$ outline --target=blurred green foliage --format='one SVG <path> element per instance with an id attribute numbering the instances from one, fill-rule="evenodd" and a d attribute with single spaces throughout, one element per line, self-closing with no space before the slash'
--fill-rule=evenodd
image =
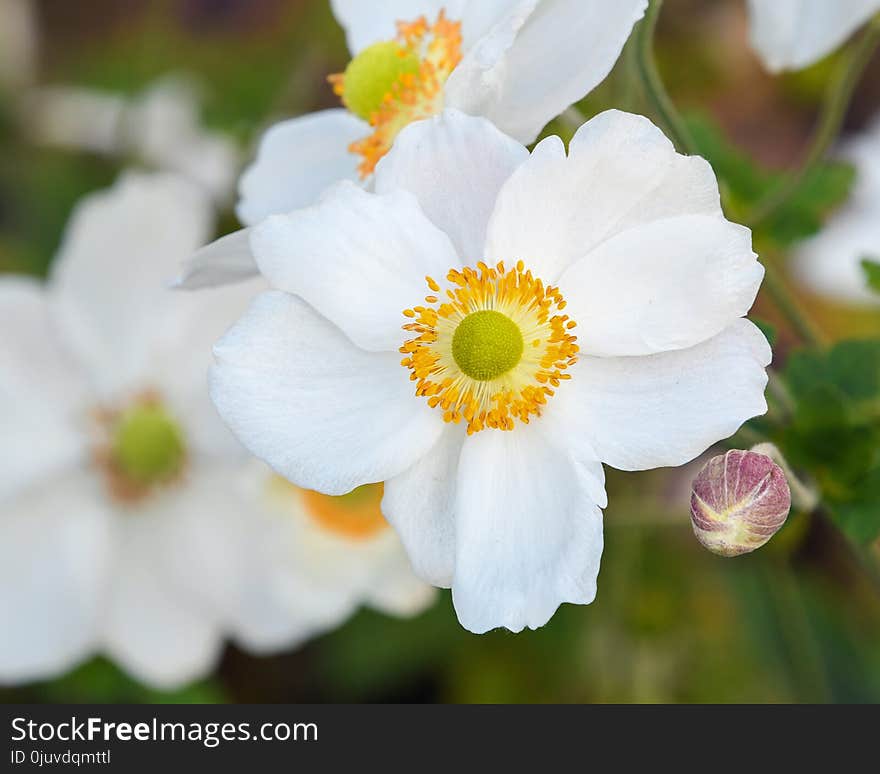
<path id="1" fill-rule="evenodd" d="M 728 217 L 736 222 L 745 222 L 755 206 L 785 181 L 785 173 L 763 169 L 746 153 L 727 140 L 722 129 L 710 117 L 692 112 L 687 123 L 701 155 L 710 161 L 718 176 Z M 785 248 L 818 232 L 829 213 L 842 204 L 848 197 L 855 179 L 855 170 L 850 164 L 838 161 L 829 161 L 819 165 L 809 173 L 796 193 L 761 228 L 756 238 L 768 240 L 777 248 Z"/>
<path id="2" fill-rule="evenodd" d="M 874 290 L 875 292 L 880 293 L 880 262 L 871 258 L 866 258 L 862 260 L 862 266 L 864 271 L 870 288 Z"/>

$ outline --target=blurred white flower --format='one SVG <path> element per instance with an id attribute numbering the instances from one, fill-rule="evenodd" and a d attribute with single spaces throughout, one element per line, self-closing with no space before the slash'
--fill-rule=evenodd
<path id="1" fill-rule="evenodd" d="M 241 611 L 233 632 L 240 643 L 253 652 L 267 652 L 290 647 L 342 623 L 363 604 L 390 615 L 408 617 L 423 611 L 434 600 L 435 590 L 415 576 L 398 537 L 381 515 L 382 484 L 368 485 L 336 498 L 296 487 L 254 460 L 241 482 L 248 497 L 259 504 L 260 526 L 248 534 L 253 545 L 244 553 L 255 560 L 242 591 Z"/>
<path id="2" fill-rule="evenodd" d="M 853 194 L 841 210 L 832 217 L 819 234 L 800 245 L 792 261 L 792 273 L 802 284 L 821 296 L 853 305 L 878 305 L 880 296 L 869 287 L 862 261 L 868 259 L 880 262 L 880 118 L 867 131 L 844 145 L 840 155 L 855 165 L 857 177 Z"/>
<path id="3" fill-rule="evenodd" d="M 136 159 L 154 169 L 180 174 L 201 186 L 221 205 L 230 203 L 240 162 L 238 149 L 233 141 L 223 134 L 206 130 L 201 124 L 198 90 L 184 77 L 168 77 L 158 81 L 137 97 L 127 98 L 120 95 L 81 87 L 55 86 L 36 89 L 27 96 L 24 109 L 26 123 L 34 142 L 73 150 L 77 149 Z"/>
<path id="4" fill-rule="evenodd" d="M 549 121 L 586 95 L 610 73 L 634 25 L 644 13 L 648 0 L 384 0 L 380 2 L 332 0 L 331 7 L 345 30 L 353 59 L 344 73 L 334 77 L 335 88 L 346 107 L 322 111 L 276 124 L 263 137 L 256 160 L 243 174 L 239 187 L 238 217 L 245 226 L 252 226 L 268 216 L 311 205 L 329 185 L 344 179 L 368 183 L 378 160 L 389 150 L 400 130 L 410 123 L 437 114 L 446 106 L 491 119 L 501 130 L 525 144 L 531 144 Z M 203 250 L 184 272 L 184 284 L 191 288 L 236 280 L 256 271 L 243 234 Z"/>
<path id="5" fill-rule="evenodd" d="M 752 44 L 767 68 L 773 72 L 802 69 L 818 61 L 835 50 L 876 12 L 880 10 L 880 0 L 748 0 Z"/>
<path id="6" fill-rule="evenodd" d="M 28 85 L 34 80 L 37 63 L 38 43 L 38 28 L 33 0 L 0 0 L 0 89 L 18 89 Z"/>
<path id="7" fill-rule="evenodd" d="M 225 634 L 266 647 L 293 643 L 342 620 L 362 599 L 370 603 L 379 572 L 398 572 L 410 593 L 416 580 L 405 576 L 402 547 L 389 544 L 360 589 L 353 580 L 333 610 L 312 610 L 307 601 L 342 596 L 299 566 L 299 554 L 286 555 L 287 570 L 276 559 L 291 545 L 300 552 L 301 510 L 292 507 L 291 537 L 283 547 L 266 542 L 267 531 L 284 532 L 270 502 L 271 476 L 264 470 L 262 488 L 254 484 L 253 462 L 220 421 L 205 392 L 211 345 L 257 290 L 253 283 L 189 297 L 167 291 L 165 284 L 179 262 L 211 233 L 212 204 L 201 189 L 178 176 L 129 174 L 110 190 L 85 198 L 72 217 L 47 286 L 23 277 L 0 277 L 0 412 L 4 430 L 0 445 L 0 617 L 5 623 L 0 643 L 0 682 L 19 682 L 60 673 L 93 652 L 105 652 L 142 681 L 168 688 L 205 674 L 214 665 Z M 267 581 L 266 573 L 295 577 L 300 596 L 284 598 Z M 326 576 L 350 571 L 341 549 L 324 568 Z M 375 593 L 396 593 L 379 584 Z"/>
<path id="8" fill-rule="evenodd" d="M 542 141 L 531 154 L 484 119 L 448 111 L 404 129 L 376 171 L 375 194 L 341 182 L 314 207 L 270 218 L 252 230 L 251 246 L 261 271 L 276 290 L 264 293 L 216 346 L 211 393 L 224 419 L 250 449 L 296 485 L 336 495 L 368 482 L 386 481 L 382 510 L 399 534 L 419 575 L 436 586 L 451 586 L 459 621 L 473 632 L 543 626 L 561 602 L 588 603 L 594 598 L 603 540 L 601 510 L 606 503 L 602 462 L 628 470 L 683 464 L 763 411 L 769 346 L 756 327 L 744 319 L 763 277 L 748 230 L 724 220 L 714 173 L 702 158 L 679 156 L 657 127 L 641 117 L 609 110 L 580 127 L 567 152 L 557 136 Z"/>

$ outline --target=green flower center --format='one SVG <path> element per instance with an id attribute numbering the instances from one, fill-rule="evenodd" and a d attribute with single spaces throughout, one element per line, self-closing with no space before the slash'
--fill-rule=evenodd
<path id="1" fill-rule="evenodd" d="M 506 373 L 518 365 L 522 357 L 524 349 L 524 340 L 520 329 L 513 320 L 501 313 L 493 310 L 482 310 L 467 315 L 457 326 L 452 338 L 452 355 L 457 365 L 466 376 L 478 381 L 491 381 Z"/>
<path id="2" fill-rule="evenodd" d="M 133 483 L 146 486 L 171 479 L 181 470 L 185 456 L 185 445 L 180 427 L 161 405 L 151 404 L 136 404 L 125 411 L 120 418 L 115 430 L 113 455 L 120 472 Z"/>
<path id="3" fill-rule="evenodd" d="M 419 58 L 394 41 L 388 41 L 374 44 L 363 50 L 349 64 L 344 73 L 344 91 L 342 99 L 346 107 L 363 120 L 369 121 L 371 116 L 381 108 L 385 96 L 391 92 L 394 85 L 405 74 L 417 75 L 420 67 Z"/>

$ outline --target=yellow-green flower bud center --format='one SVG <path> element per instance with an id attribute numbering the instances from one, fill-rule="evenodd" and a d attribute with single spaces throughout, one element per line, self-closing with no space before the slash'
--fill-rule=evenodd
<path id="1" fill-rule="evenodd" d="M 464 374 L 478 381 L 490 381 L 508 372 L 520 362 L 524 349 L 524 341 L 519 327 L 508 316 L 493 310 L 482 310 L 468 315 L 458 325 L 453 335 L 452 344 L 452 354 L 456 363 Z"/>
<path id="2" fill-rule="evenodd" d="M 384 98 L 391 90 L 393 85 L 404 74 L 418 74 L 420 63 L 418 57 L 393 41 L 375 43 L 361 52 L 349 63 L 344 73 L 344 89 L 342 100 L 346 107 L 357 116 L 368 121 L 371 115 L 380 109 Z"/>
<path id="3" fill-rule="evenodd" d="M 149 485 L 170 479 L 178 473 L 184 461 L 185 449 L 182 433 L 178 425 L 160 405 L 146 404 L 137 404 L 125 411 L 120 418 L 115 431 L 114 446 L 114 457 L 121 473 L 136 484 Z"/>

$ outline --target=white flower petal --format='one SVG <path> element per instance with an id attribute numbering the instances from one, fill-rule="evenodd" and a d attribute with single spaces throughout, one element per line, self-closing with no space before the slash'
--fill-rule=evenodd
<path id="1" fill-rule="evenodd" d="M 71 668 L 94 648 L 104 593 L 109 585 L 108 560 L 112 550 L 111 517 L 96 490 L 97 482 L 78 469 L 39 483 L 17 497 L 0 501 L 0 618 L 4 623 L 0 646 L 0 683 L 18 683 L 55 676 Z"/>
<path id="2" fill-rule="evenodd" d="M 770 71 L 775 72 L 804 68 L 828 55 L 839 46 L 880 7 L 880 0 L 789 0 L 748 0 L 749 7 L 751 43 Z"/>
<path id="3" fill-rule="evenodd" d="M 177 318 L 172 312 L 179 307 L 180 298 L 168 291 L 168 281 L 177 273 L 180 264 L 205 242 L 213 223 L 211 202 L 201 190 L 181 178 L 169 175 L 126 174 L 113 188 L 87 197 L 77 208 L 69 224 L 52 273 L 50 289 L 61 332 L 86 368 L 96 387 L 103 393 L 143 386 L 153 345 L 157 340 L 176 335 Z"/>
<path id="4" fill-rule="evenodd" d="M 745 315 L 754 303 L 764 272 L 751 248 L 751 231 L 715 216 L 689 215 L 659 220 L 623 231 L 602 244 L 567 269 L 559 279 L 560 288 L 568 303 L 566 311 L 578 325 L 578 344 L 583 354 L 611 356 L 642 355 L 692 346 L 718 334 L 734 320 Z"/>
<path id="5" fill-rule="evenodd" d="M 250 247 L 250 229 L 245 228 L 227 235 L 201 248 L 185 260 L 179 276 L 173 283 L 173 287 L 188 290 L 193 290 L 238 282 L 256 276 L 259 272 Z"/>
<path id="6" fill-rule="evenodd" d="M 846 303 L 872 305 L 880 304 L 880 295 L 868 287 L 867 280 L 861 261 L 865 259 L 880 260 L 880 209 L 876 205 L 869 207 L 854 206 L 835 216 L 819 234 L 800 246 L 791 264 L 793 273 L 802 284 L 817 294 Z"/>
<path id="7" fill-rule="evenodd" d="M 568 158 L 559 137 L 550 137 L 542 141 L 502 187 L 488 229 L 486 254 L 491 262 L 523 260 L 534 274 L 549 283 L 554 283 L 565 268 L 605 240 L 627 228 L 674 215 L 713 214 L 721 217 L 718 189 L 711 167 L 701 158 L 679 156 L 663 133 L 644 117 L 613 110 L 602 113 L 584 124 L 571 141 Z"/>
<path id="8" fill-rule="evenodd" d="M 49 315 L 46 294 L 41 284 L 30 278 L 7 276 L 0 278 L 0 328 L 4 333 L 0 338 L 0 485 L 0 499 L 29 486 L 37 479 L 85 460 L 88 454 L 86 429 L 80 426 L 89 407 L 86 388 L 79 373 L 58 343 Z"/>
<path id="9" fill-rule="evenodd" d="M 398 190 L 386 195 L 368 193 L 351 183 L 340 183 L 315 206 L 284 215 L 273 216 L 252 230 L 251 246 L 261 271 L 273 286 L 301 297 L 338 326 L 360 347 L 370 350 L 397 351 L 405 339 L 401 327 L 406 322 L 402 311 L 421 303 L 428 291 L 424 276 L 444 277 L 450 268 L 460 265 L 449 239 L 426 218 L 412 194 Z"/>
<path id="10" fill-rule="evenodd" d="M 456 488 L 455 479 L 464 433 L 455 425 L 446 428 L 436 445 L 405 472 L 386 482 L 382 508 L 383 513 L 398 533 L 409 556 L 415 571 L 420 577 L 435 586 L 451 587 L 455 564 L 455 530 L 454 509 Z"/>
<path id="11" fill-rule="evenodd" d="M 210 672 L 219 657 L 222 640 L 219 618 L 208 606 L 204 606 L 186 589 L 181 589 L 167 571 L 168 551 L 174 548 L 168 523 L 176 513 L 169 511 L 125 514 L 118 524 L 119 535 L 111 587 L 102 625 L 101 645 L 106 653 L 140 681 L 160 689 L 175 689 Z"/>
<path id="12" fill-rule="evenodd" d="M 375 188 L 380 194 L 402 188 L 415 194 L 424 212 L 432 222 L 450 237 L 464 265 L 472 265 L 482 259 L 488 220 L 493 210 L 499 189 L 519 165 L 529 157 L 524 146 L 505 136 L 485 119 L 471 117 L 454 110 L 448 110 L 435 118 L 412 124 L 397 137 L 392 151 L 379 162 L 375 178 Z"/>
<path id="13" fill-rule="evenodd" d="M 335 17 L 345 30 L 350 52 L 355 55 L 373 43 L 394 39 L 397 33 L 397 21 L 412 22 L 424 15 L 430 21 L 434 21 L 441 10 L 445 10 L 448 17 L 452 20 L 460 19 L 462 9 L 468 0 L 377 0 L 367 3 L 362 0 L 331 0 L 331 7 Z"/>
<path id="14" fill-rule="evenodd" d="M 552 409 L 566 418 L 570 436 L 589 438 L 602 462 L 623 470 L 639 470 L 685 464 L 716 442 L 732 435 L 748 419 L 766 412 L 764 395 L 767 379 L 765 369 L 773 355 L 762 333 L 750 322 L 740 318 L 717 336 L 692 348 L 639 357 L 602 358 L 584 357 L 570 370 L 571 380 L 559 388 L 552 400 Z"/>
<path id="15" fill-rule="evenodd" d="M 487 431 L 470 436 L 463 446 L 457 478 L 456 509 L 456 564 L 452 598 L 462 626 L 478 634 L 501 626 L 517 632 L 525 627 L 538 628 L 546 623 L 561 603 L 589 604 L 594 598 L 603 544 L 601 511 L 589 496 L 596 486 L 589 473 L 564 447 L 550 441 L 534 422 L 510 432 Z"/>
<path id="16" fill-rule="evenodd" d="M 240 200 L 237 206 L 237 213 L 243 224 L 253 226 L 270 215 L 284 213 L 313 204 L 328 187 L 343 179 L 358 181 L 357 167 L 361 158 L 347 150 L 351 143 L 370 134 L 370 127 L 343 108 L 322 111 L 285 121 L 270 128 L 262 138 L 256 160 L 243 174 L 239 187 Z"/>
<path id="17" fill-rule="evenodd" d="M 481 60 L 475 64 L 473 55 L 466 58 L 448 82 L 447 92 L 450 105 L 472 113 L 476 111 L 493 121 L 502 131 L 526 144 L 531 143 L 549 121 L 586 95 L 606 77 L 617 60 L 635 23 L 642 17 L 647 6 L 646 0 L 620 0 L 610 3 L 605 0 L 541 0 L 533 13 L 526 2 L 517 4 L 510 31 L 517 35 L 512 45 L 495 31 L 497 39 L 482 51 L 479 42 L 473 51 Z"/>
<path id="18" fill-rule="evenodd" d="M 357 348 L 336 328 L 299 299 L 280 292 L 267 292 L 258 297 L 243 318 L 214 348 L 217 363 L 211 371 L 211 394 L 221 414 L 245 446 L 298 486 L 333 494 L 343 494 L 363 483 L 385 481 L 407 469 L 434 445 L 443 429 L 442 417 L 416 398 L 405 369 L 399 365 L 399 353 L 369 353 Z"/>

